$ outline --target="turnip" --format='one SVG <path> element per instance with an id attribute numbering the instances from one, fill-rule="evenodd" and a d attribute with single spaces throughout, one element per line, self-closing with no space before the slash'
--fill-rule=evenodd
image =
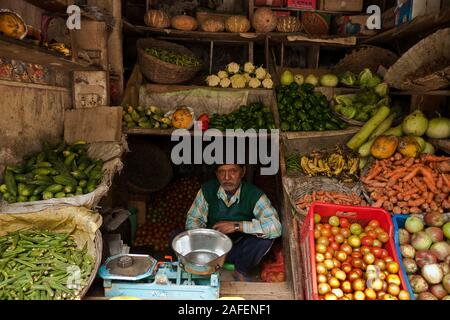
<path id="1" fill-rule="evenodd" d="M 432 242 L 431 238 L 427 233 L 423 231 L 420 231 L 414 234 L 413 235 L 411 241 L 412 246 L 417 250 L 425 250 L 429 249 L 432 244 Z"/>
<path id="2" fill-rule="evenodd" d="M 438 264 L 427 264 L 422 268 L 421 273 L 424 279 L 430 284 L 436 284 L 440 283 L 443 279 L 443 274 L 442 270 Z"/>
<path id="3" fill-rule="evenodd" d="M 446 290 L 445 289 L 442 284 L 435 284 L 437 285 L 433 285 L 430 290 L 433 295 L 440 299 L 444 298 L 447 294 Z"/>
<path id="4" fill-rule="evenodd" d="M 418 275 L 412 275 L 410 278 L 410 283 L 412 288 L 415 293 L 419 293 L 426 292 L 429 288 L 429 286 L 425 279 L 422 276 Z"/>
<path id="5" fill-rule="evenodd" d="M 424 216 L 424 221 L 426 225 L 433 227 L 440 227 L 444 224 L 445 220 L 445 215 L 439 212 L 435 211 L 429 213 Z"/>
<path id="6" fill-rule="evenodd" d="M 399 240 L 400 245 L 409 244 L 410 242 L 410 238 L 411 238 L 409 233 L 406 229 L 402 228 L 398 230 L 398 234 Z"/>
<path id="7" fill-rule="evenodd" d="M 443 241 L 435 243 L 431 246 L 430 250 L 434 256 L 435 255 L 440 261 L 444 261 L 446 257 L 450 255 L 450 246 L 447 242 Z"/>
<path id="8" fill-rule="evenodd" d="M 422 292 L 421 294 L 420 292 L 418 299 L 421 300 L 437 300 L 439 299 L 430 292 Z"/>
<path id="9" fill-rule="evenodd" d="M 437 263 L 437 257 L 432 254 L 430 250 L 420 250 L 416 252 L 415 260 L 418 266 L 421 268 L 426 265 L 428 264 L 432 264 Z"/>
<path id="10" fill-rule="evenodd" d="M 406 244 L 400 246 L 400 250 L 402 255 L 402 257 L 407 258 L 413 259 L 415 256 L 416 251 L 414 247 L 412 245 Z"/>
<path id="11" fill-rule="evenodd" d="M 444 237 L 443 231 L 440 228 L 436 227 L 429 227 L 425 229 L 425 231 L 431 238 L 433 243 L 443 241 Z"/>
<path id="12" fill-rule="evenodd" d="M 406 259 L 403 259 L 403 263 L 405 270 L 407 274 L 413 274 L 417 272 L 418 271 L 418 267 L 416 263 L 413 259 L 408 258 L 404 258 Z"/>
<path id="13" fill-rule="evenodd" d="M 416 217 L 410 216 L 412 217 L 408 217 L 405 223 L 405 228 L 408 232 L 412 233 L 416 233 L 424 229 L 424 224 L 422 220 Z"/>
<path id="14" fill-rule="evenodd" d="M 444 276 L 450 273 L 450 266 L 449 264 L 445 262 L 442 262 L 438 265 L 440 265 L 443 272 Z"/>

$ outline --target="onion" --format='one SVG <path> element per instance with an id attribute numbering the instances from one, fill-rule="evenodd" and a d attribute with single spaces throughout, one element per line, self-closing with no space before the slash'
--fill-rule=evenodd
<path id="1" fill-rule="evenodd" d="M 408 232 L 412 233 L 416 233 L 424 229 L 424 225 L 422 220 L 416 217 L 411 217 L 408 217 L 405 223 L 405 228 Z"/>
<path id="2" fill-rule="evenodd" d="M 445 217 L 442 213 L 435 211 L 436 212 L 431 212 L 425 215 L 424 217 L 424 221 L 428 226 L 435 227 L 441 227 L 445 222 Z"/>
<path id="3" fill-rule="evenodd" d="M 419 267 L 422 267 L 428 264 L 432 264 L 437 263 L 437 257 L 432 254 L 430 250 L 419 250 L 421 251 L 417 251 L 416 254 L 415 258 L 416 262 Z"/>
<path id="4" fill-rule="evenodd" d="M 428 124 L 428 120 L 420 110 L 416 110 L 405 118 L 403 121 L 402 126 L 402 130 L 405 135 L 420 136 L 424 135 L 427 130 Z"/>
<path id="5" fill-rule="evenodd" d="M 430 236 L 433 243 L 443 241 L 444 237 L 444 235 L 441 229 L 437 227 L 429 227 L 425 229 L 425 232 Z"/>
<path id="6" fill-rule="evenodd" d="M 418 275 L 412 275 L 410 278 L 410 283 L 414 293 L 420 293 L 425 292 L 427 291 L 429 287 L 427 282 L 426 281 L 422 276 Z"/>
<path id="7" fill-rule="evenodd" d="M 418 271 L 418 267 L 416 263 L 413 259 L 408 258 L 404 258 L 406 259 L 403 259 L 403 265 L 407 274 L 413 274 L 417 272 Z"/>
<path id="8" fill-rule="evenodd" d="M 450 222 L 449 222 L 445 223 L 445 224 L 442 229 L 444 234 L 446 238 L 450 240 Z"/>
<path id="9" fill-rule="evenodd" d="M 410 236 L 409 232 L 405 229 L 401 228 L 398 232 L 399 241 L 400 245 L 409 244 L 410 242 Z"/>
<path id="10" fill-rule="evenodd" d="M 424 250 L 429 249 L 432 244 L 432 242 L 431 238 L 427 233 L 423 231 L 416 232 L 418 233 L 413 234 L 411 242 L 412 246 L 417 250 Z"/>
<path id="11" fill-rule="evenodd" d="M 443 241 L 435 243 L 431 246 L 430 250 L 440 261 L 444 261 L 445 258 L 450 255 L 450 246 L 447 242 Z"/>
<path id="12" fill-rule="evenodd" d="M 445 139 L 449 137 L 450 137 L 450 119 L 441 117 L 437 118 L 435 118 L 430 120 L 428 124 L 428 127 L 426 131 L 426 135 L 430 138 L 441 139 Z"/>
<path id="13" fill-rule="evenodd" d="M 443 274 L 442 270 L 438 264 L 428 264 L 423 267 L 421 271 L 422 275 L 426 281 L 430 284 L 437 284 L 441 282 L 443 278 Z"/>
<path id="14" fill-rule="evenodd" d="M 444 287 L 448 294 L 450 294 L 450 274 L 448 274 L 444 276 L 442 283 L 443 287 Z"/>
<path id="15" fill-rule="evenodd" d="M 449 264 L 445 262 L 442 262 L 439 264 L 443 272 L 444 276 L 450 273 L 450 266 Z"/>
<path id="16" fill-rule="evenodd" d="M 415 256 L 416 251 L 414 247 L 412 245 L 406 244 L 405 245 L 401 245 L 400 248 L 401 253 L 404 258 L 408 258 L 413 259 Z"/>
<path id="17" fill-rule="evenodd" d="M 430 290 L 433 295 L 439 299 L 440 299 L 444 298 L 447 294 L 447 293 L 444 287 L 440 284 L 435 284 L 437 285 L 433 285 Z"/>
<path id="18" fill-rule="evenodd" d="M 421 300 L 437 300 L 439 299 L 432 294 L 433 293 L 427 292 L 422 292 L 424 293 L 420 293 L 418 299 Z"/>

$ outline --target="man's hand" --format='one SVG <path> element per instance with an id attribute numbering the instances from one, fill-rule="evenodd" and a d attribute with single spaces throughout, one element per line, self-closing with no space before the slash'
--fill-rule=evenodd
<path id="1" fill-rule="evenodd" d="M 234 224 L 238 223 L 240 224 L 240 229 L 242 229 L 241 224 L 240 222 L 236 221 L 223 221 L 216 223 L 213 227 L 213 229 L 225 234 L 230 234 L 235 232 Z"/>

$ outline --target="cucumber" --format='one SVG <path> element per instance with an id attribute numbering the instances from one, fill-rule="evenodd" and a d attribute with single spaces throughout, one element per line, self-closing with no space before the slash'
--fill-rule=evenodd
<path id="1" fill-rule="evenodd" d="M 17 197 L 17 202 L 28 202 L 28 197 L 20 195 Z"/>
<path id="2" fill-rule="evenodd" d="M 53 198 L 53 193 L 48 191 L 44 191 L 42 195 L 42 199 L 45 200 L 47 200 Z"/>
<path id="3" fill-rule="evenodd" d="M 87 174 L 86 174 L 82 171 L 80 170 L 75 171 L 71 172 L 71 175 L 78 180 L 88 179 L 86 178 L 88 178 Z"/>
<path id="4" fill-rule="evenodd" d="M 66 193 L 62 192 L 57 192 L 59 193 L 56 193 L 54 197 L 57 198 L 62 198 L 66 197 Z"/>
<path id="5" fill-rule="evenodd" d="M 33 174 L 15 174 L 14 177 L 17 183 L 18 182 L 27 182 L 33 178 Z"/>
<path id="6" fill-rule="evenodd" d="M 1 186 L 0 184 L 0 192 L 2 193 L 6 193 L 7 192 L 7 188 L 6 184 L 2 184 Z"/>
<path id="7" fill-rule="evenodd" d="M 17 185 L 14 177 L 14 173 L 13 172 L 9 170 L 5 170 L 4 177 L 4 181 L 10 194 L 15 197 L 17 196 Z"/>
<path id="8" fill-rule="evenodd" d="M 36 175 L 41 175 L 45 176 L 49 175 L 52 171 L 52 169 L 46 168 L 38 168 L 34 170 L 33 169 L 33 173 Z"/>
<path id="9" fill-rule="evenodd" d="M 66 197 L 73 197 L 76 195 L 73 193 L 68 193 L 67 192 Z"/>
<path id="10" fill-rule="evenodd" d="M 76 189 L 75 195 L 82 195 L 84 194 L 83 189 L 83 187 L 78 186 Z"/>
<path id="11" fill-rule="evenodd" d="M 87 183 L 88 181 L 84 179 L 80 181 L 79 180 L 78 186 L 82 187 L 86 187 L 87 185 Z"/>
<path id="12" fill-rule="evenodd" d="M 32 202 L 41 200 L 41 197 L 37 195 L 34 195 L 29 198 L 29 202 Z"/>
<path id="13" fill-rule="evenodd" d="M 90 179 L 88 182 L 86 187 L 87 193 L 93 192 L 96 188 L 97 186 L 97 180 L 93 179 Z"/>
<path id="14" fill-rule="evenodd" d="M 75 189 L 75 187 L 71 186 L 65 186 L 63 190 L 65 193 L 70 193 L 74 191 Z"/>
<path id="15" fill-rule="evenodd" d="M 43 186 L 38 186 L 35 190 L 34 188 L 33 195 L 33 196 L 37 196 L 41 194 L 41 193 L 45 191 L 45 189 L 49 186 L 47 185 L 41 185 Z"/>
<path id="16" fill-rule="evenodd" d="M 36 166 L 39 168 L 51 168 L 52 166 L 53 165 L 49 162 L 43 161 L 44 162 L 40 162 L 36 163 Z"/>
<path id="17" fill-rule="evenodd" d="M 63 185 L 59 184 L 55 184 L 51 185 L 45 189 L 44 194 L 47 192 L 54 193 L 59 192 L 63 189 Z"/>
<path id="18" fill-rule="evenodd" d="M 396 115 L 397 114 L 393 113 L 387 117 L 374 131 L 369 137 L 369 140 L 374 139 L 379 136 L 383 134 L 389 129 L 391 128 L 393 122 Z"/>
<path id="19" fill-rule="evenodd" d="M 66 186 L 70 186 L 74 187 L 78 184 L 77 180 L 72 177 L 72 176 L 64 174 L 62 174 L 53 177 L 53 181 L 57 184 L 60 184 Z"/>

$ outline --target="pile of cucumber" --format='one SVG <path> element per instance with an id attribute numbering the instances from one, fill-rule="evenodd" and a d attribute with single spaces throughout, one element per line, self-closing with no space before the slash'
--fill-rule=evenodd
<path id="1" fill-rule="evenodd" d="M 123 110 L 123 127 L 130 128 L 139 128 L 162 129 L 166 129 L 172 127 L 171 123 L 172 123 L 171 119 L 164 116 L 164 114 L 158 107 L 154 106 L 143 107 L 141 106 L 135 107 L 129 106 Z"/>
<path id="2" fill-rule="evenodd" d="M 94 191 L 101 180 L 103 163 L 101 159 L 94 160 L 88 157 L 87 152 L 87 143 L 84 141 L 78 141 L 73 144 L 69 145 L 63 142 L 54 147 L 50 146 L 47 142 L 43 142 L 43 147 L 41 152 L 30 154 L 24 157 L 23 165 L 19 166 L 15 166 L 7 165 L 4 172 L 3 177 L 4 182 L 0 187 L 3 199 L 9 203 L 38 201 L 59 198 L 71 197 L 86 194 Z"/>

